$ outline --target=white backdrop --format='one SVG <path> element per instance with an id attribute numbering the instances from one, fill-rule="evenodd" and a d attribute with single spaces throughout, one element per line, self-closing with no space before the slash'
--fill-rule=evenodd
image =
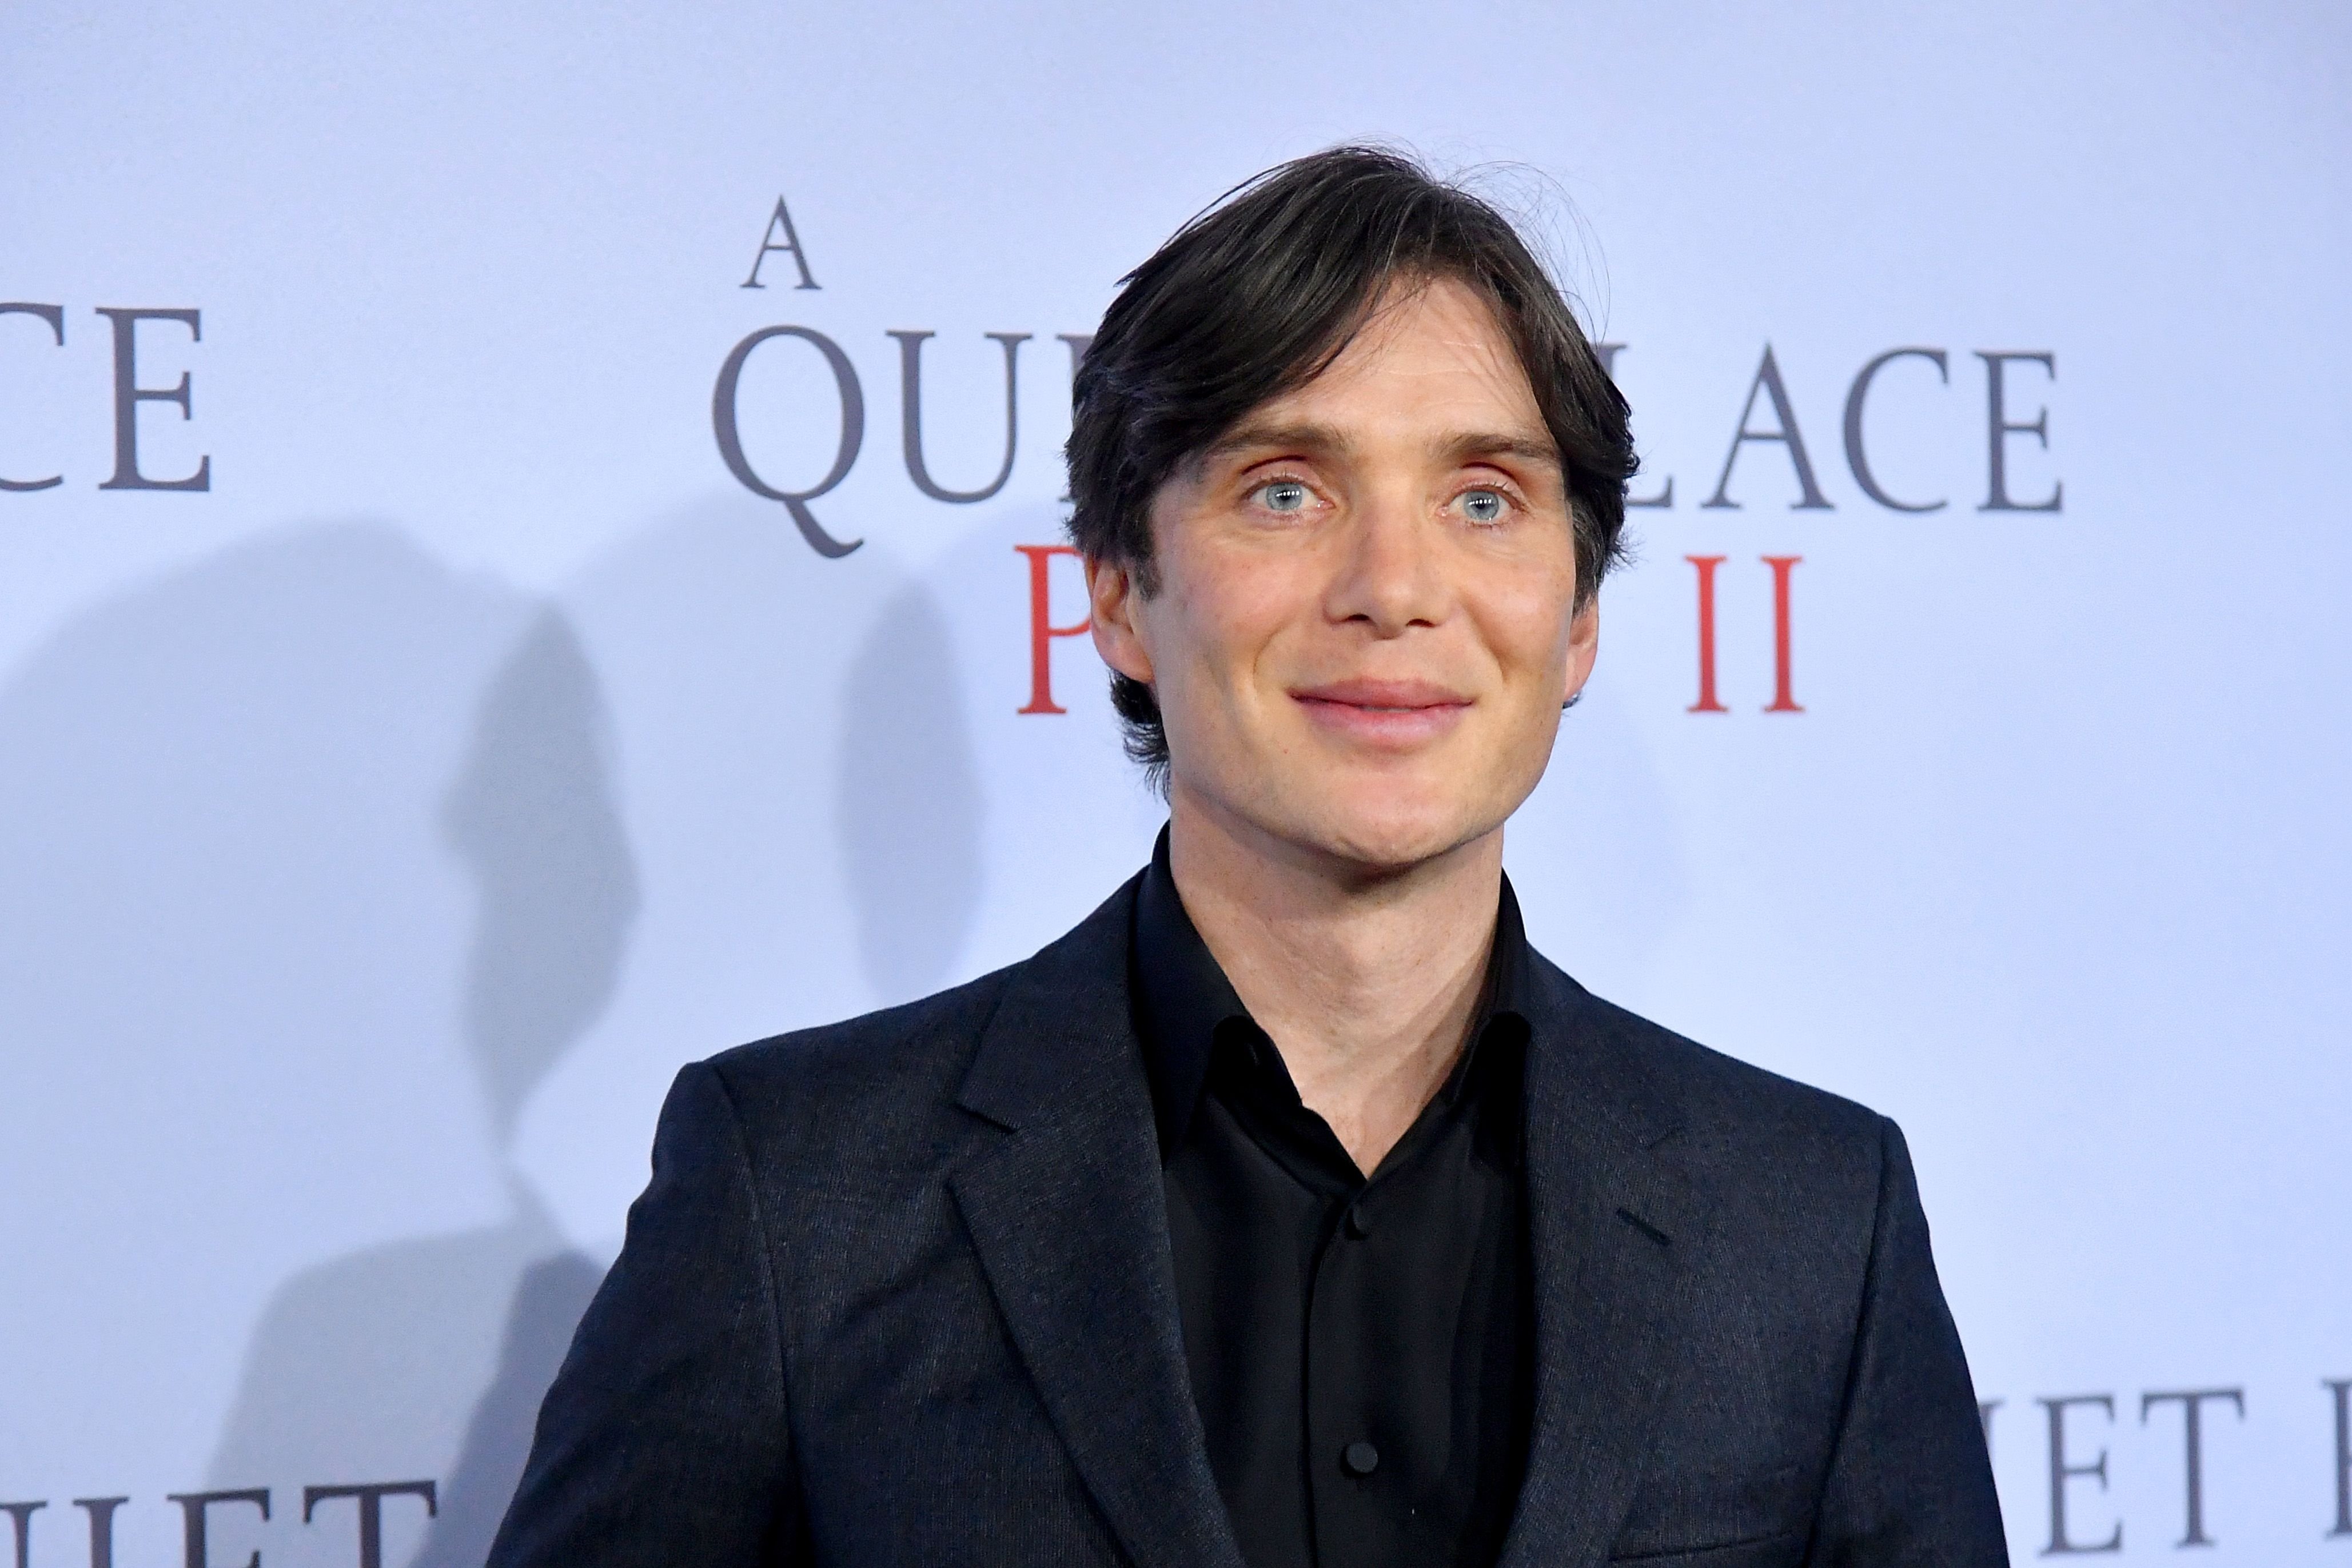
<path id="1" fill-rule="evenodd" d="M 1636 410 L 1641 562 L 1605 591 L 1601 670 L 1508 844 L 1536 941 L 1593 988 L 1723 1050 L 1864 1100 L 1906 1127 L 1990 1427 L 2014 1552 L 2168 1558 L 2190 1521 L 2180 1392 L 2207 1391 L 2196 1502 L 2216 1563 L 2352 1563 L 2339 1383 L 2352 1378 L 2347 632 L 2352 20 L 2333 5 L 1920 7 L 1306 4 L 997 7 L 112 5 L 21 0 L 0 15 L 0 1500 L 37 1568 L 89 1563 L 96 1517 L 126 1565 L 180 1563 L 193 1510 L 215 1563 L 355 1563 L 357 1506 L 303 1488 L 433 1479 L 442 1511 L 383 1501 L 387 1562 L 478 1562 L 545 1381 L 642 1180 L 655 1106 L 681 1061 L 940 988 L 1025 955 L 1079 917 L 1145 856 L 1159 814 L 1122 759 L 1087 640 L 1047 639 L 1055 713 L 1033 713 L 1030 547 L 1057 541 L 1069 358 L 1123 271 L 1217 192 L 1268 163 L 1348 137 L 1405 141 L 1450 167 L 1511 159 Z M 855 371 L 864 436 L 847 476 L 808 511 L 854 552 L 828 559 L 721 461 L 713 387 L 736 344 L 779 325 L 820 334 Z M 812 488 L 840 447 L 844 400 L 816 341 L 786 334 L 750 351 L 734 408 L 746 465 L 778 491 Z M 1006 449 L 1003 334 L 1023 334 L 1010 475 L 987 500 L 932 500 L 909 477 L 898 331 L 922 339 L 922 456 L 938 487 L 983 489 Z M 1048 556 L 1049 625 L 1083 617 L 1073 562 Z M 1701 704 L 1700 575 L 1714 582 L 1715 706 Z M 1847 399 L 1867 362 L 1903 348 L 1870 385 L 1849 456 Z"/>

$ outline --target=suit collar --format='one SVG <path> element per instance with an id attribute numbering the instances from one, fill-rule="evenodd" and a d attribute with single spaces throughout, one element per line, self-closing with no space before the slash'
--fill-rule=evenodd
<path id="1" fill-rule="evenodd" d="M 1162 1162 L 1171 1156 L 1191 1126 L 1207 1082 L 1219 1030 L 1232 1021 L 1255 1024 L 1185 908 L 1171 871 L 1169 827 L 1161 827 L 1151 861 L 1136 883 L 1129 966 L 1134 1014 L 1148 1074 Z M 1501 879 L 1491 948 L 1476 1016 L 1465 1050 L 1440 1093 L 1455 1095 L 1469 1080 L 1489 1029 L 1498 1018 L 1526 1024 L 1538 1005 L 1533 988 L 1537 958 L 1528 943 L 1517 902 L 1507 876 Z"/>
<path id="2" fill-rule="evenodd" d="M 1129 1008 L 1127 970 L 1135 882 L 1131 881 L 1086 921 L 1016 970 L 983 1034 L 959 1101 L 1006 1134 L 950 1176 L 950 1186 L 1019 1352 L 1082 1479 L 1131 1559 L 1148 1568 L 1243 1568 L 1214 1480 L 1183 1354 L 1152 1108 Z"/>
<path id="3" fill-rule="evenodd" d="M 1135 1010 L 1149 1076 L 1161 1157 L 1166 1162 L 1190 1128 L 1207 1082 L 1218 1030 L 1234 1019 L 1250 1021 L 1245 1007 L 1190 917 L 1175 885 L 1170 861 L 1170 829 L 1161 828 L 1151 861 L 1139 880 L 1133 912 L 1134 937 L 1129 964 Z"/>
<path id="4" fill-rule="evenodd" d="M 1524 1103 L 1529 1248 L 1536 1307 L 1536 1399 L 1528 1469 L 1501 1560 L 1504 1568 L 1528 1568 L 1535 1563 L 1601 1565 L 1633 1499 L 1673 1367 L 1683 1270 L 1700 1238 L 1699 1216 L 1669 1152 L 1682 1121 L 1677 1099 L 1622 1029 L 1617 1014 L 1538 956 L 1530 967 L 1536 1017 L 1528 1050 Z"/>
<path id="5" fill-rule="evenodd" d="M 955 1171 L 949 1182 L 1018 1349 L 1081 1476 L 1129 1553 L 1140 1564 L 1242 1566 L 1208 1460 L 1182 1351 L 1152 1103 L 1129 1000 L 1128 965 L 1138 878 L 1012 976 L 961 1089 L 960 1103 L 1007 1134 Z M 1525 1174 L 1536 1320 L 1536 1396 L 1528 1468 L 1501 1559 L 1503 1568 L 1602 1563 L 1639 1483 L 1673 1361 L 1685 1260 L 1700 1239 L 1701 1218 L 1670 1154 L 1682 1123 L 1678 1099 L 1611 1009 L 1530 949 L 1518 982 L 1530 1028 L 1525 1063 Z"/>

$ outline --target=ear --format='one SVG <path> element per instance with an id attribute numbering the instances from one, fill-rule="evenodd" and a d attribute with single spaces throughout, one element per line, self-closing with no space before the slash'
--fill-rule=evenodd
<path id="1" fill-rule="evenodd" d="M 1599 624 L 1599 601 L 1597 591 L 1588 597 L 1582 605 L 1573 612 L 1570 624 L 1563 696 L 1571 701 L 1579 695 L 1590 677 L 1597 658 Z"/>
<path id="2" fill-rule="evenodd" d="M 1083 562 L 1090 605 L 1089 627 L 1098 653 L 1113 670 L 1148 685 L 1153 680 L 1151 662 L 1137 623 L 1136 613 L 1143 596 L 1131 567 L 1089 557 Z"/>

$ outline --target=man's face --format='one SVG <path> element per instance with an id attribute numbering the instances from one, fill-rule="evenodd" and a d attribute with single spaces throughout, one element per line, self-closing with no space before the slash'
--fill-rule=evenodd
<path id="1" fill-rule="evenodd" d="M 1563 473 L 1524 371 L 1487 306 L 1465 285 L 1444 280 L 1391 293 L 1355 340 L 1315 380 L 1259 407 L 1160 487 L 1150 515 L 1160 586 L 1146 597 L 1123 568 L 1088 563 L 1096 643 L 1114 668 L 1152 685 L 1168 730 L 1172 804 L 1216 815 L 1227 831 L 1370 869 L 1413 865 L 1495 831 L 1533 789 L 1549 759 L 1562 702 L 1583 684 L 1596 651 L 1597 611 L 1574 612 L 1576 559 Z"/>

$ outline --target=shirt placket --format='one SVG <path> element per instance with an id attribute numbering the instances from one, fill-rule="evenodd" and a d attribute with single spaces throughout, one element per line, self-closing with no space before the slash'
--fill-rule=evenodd
<path id="1" fill-rule="evenodd" d="M 1375 1208 L 1370 1187 L 1360 1185 L 1352 1194 L 1335 1199 L 1310 1281 L 1305 1349 L 1305 1456 L 1318 1562 L 1328 1565 L 1361 1561 L 1366 1546 L 1395 1528 L 1394 1484 L 1396 1466 L 1389 1461 L 1406 1435 L 1394 1431 L 1383 1410 L 1377 1371 L 1361 1365 L 1361 1319 L 1377 1292 Z"/>

